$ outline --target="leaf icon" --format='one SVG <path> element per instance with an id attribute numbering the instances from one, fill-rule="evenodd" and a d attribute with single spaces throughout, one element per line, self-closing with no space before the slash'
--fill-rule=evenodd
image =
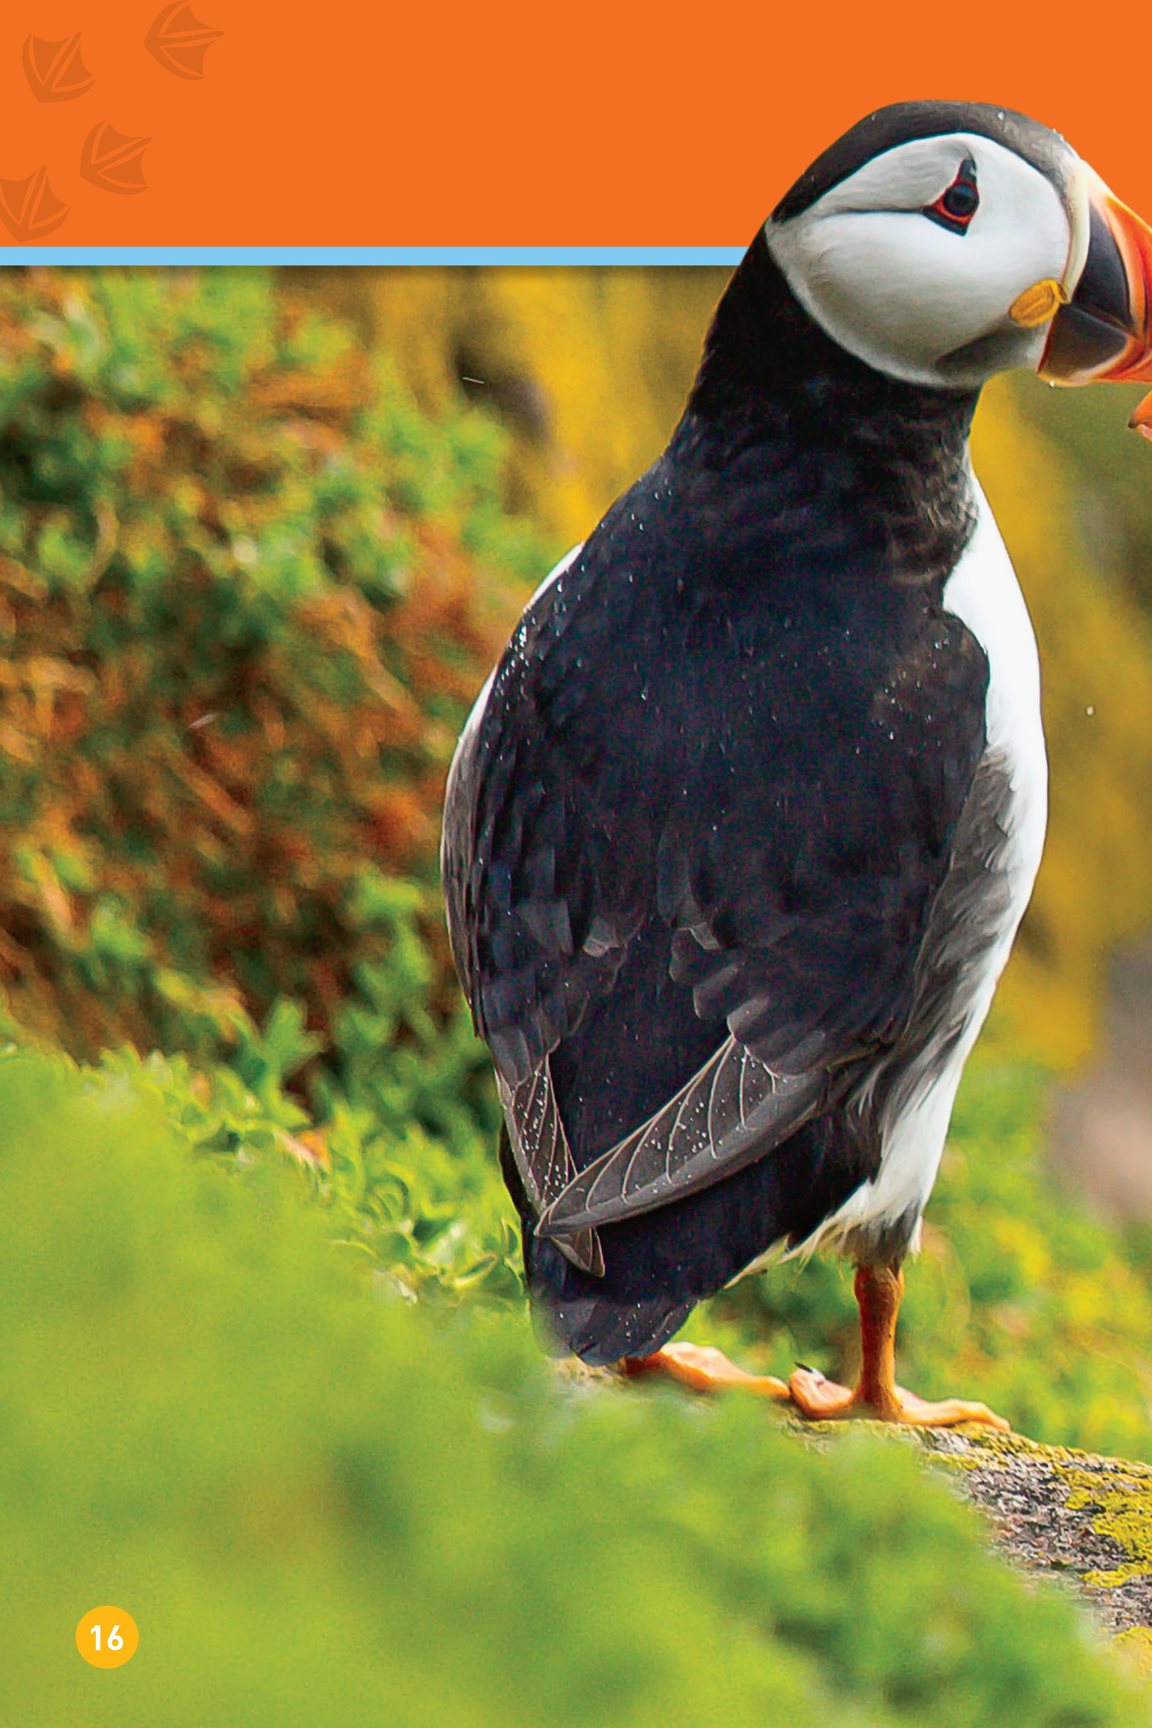
<path id="1" fill-rule="evenodd" d="M 60 226 L 69 213 L 68 207 L 55 196 L 48 183 L 46 166 L 42 166 L 33 175 L 22 181 L 0 180 L 0 219 L 16 241 L 29 241 L 42 238 Z"/>
<path id="2" fill-rule="evenodd" d="M 95 81 L 84 65 L 81 57 L 79 32 L 69 37 L 58 41 L 49 41 L 30 34 L 23 44 L 23 60 L 25 72 L 34 96 L 43 103 L 70 100 L 85 94 Z"/>
<path id="3" fill-rule="evenodd" d="M 146 147 L 151 141 L 149 137 L 133 137 L 123 134 L 106 122 L 93 128 L 86 138 L 82 148 L 80 170 L 82 176 L 97 187 L 113 192 L 130 194 L 146 190 L 147 184 L 143 176 L 141 158 Z"/>
<path id="4" fill-rule="evenodd" d="M 184 0 L 178 0 L 165 8 L 154 21 L 145 39 L 145 46 L 165 69 L 182 78 L 196 80 L 204 77 L 204 59 L 208 48 L 222 36 L 224 32 L 201 24 Z"/>

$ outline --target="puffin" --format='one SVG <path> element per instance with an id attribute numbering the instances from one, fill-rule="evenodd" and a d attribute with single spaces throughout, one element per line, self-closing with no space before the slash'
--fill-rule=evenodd
<path id="1" fill-rule="evenodd" d="M 1013 367 L 1061 384 L 1152 379 L 1152 234 L 1056 132 L 1009 109 L 949 100 L 884 106 L 857 123 L 811 163 L 758 231 L 720 298 L 684 412 L 665 450 L 533 595 L 462 731 L 447 781 L 441 867 L 453 957 L 478 1032 L 490 1050 L 503 1117 L 500 1165 L 520 1217 L 530 1309 L 545 1348 L 628 1373 L 661 1373 L 701 1391 L 739 1384 L 815 1420 L 854 1416 L 923 1424 L 1006 1423 L 976 1399 L 924 1400 L 896 1384 L 895 1337 L 905 1258 L 916 1249 L 961 1078 L 1030 896 L 1046 832 L 1046 765 L 1036 644 L 1011 562 L 969 460 L 969 429 L 984 381 Z M 746 1372 L 717 1350 L 674 1340 L 694 1306 L 750 1271 L 822 1248 L 854 1263 L 862 1361 L 851 1388 L 801 1366 L 788 1381 Z M 1149 431 L 1152 395 L 1132 420 Z"/>

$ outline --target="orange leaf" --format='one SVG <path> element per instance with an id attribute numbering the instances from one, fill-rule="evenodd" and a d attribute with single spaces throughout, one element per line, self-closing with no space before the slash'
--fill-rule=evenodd
<path id="1" fill-rule="evenodd" d="M 204 25 L 197 20 L 190 7 L 181 0 L 165 7 L 154 21 L 145 39 L 145 45 L 162 67 L 182 78 L 195 80 L 204 77 L 204 59 L 208 48 L 223 35 L 222 31 Z"/>
<path id="2" fill-rule="evenodd" d="M 48 41 L 29 34 L 23 45 L 24 69 L 34 96 L 42 103 L 70 100 L 85 94 L 92 86 L 94 78 L 83 64 L 80 51 L 80 34 L 75 33 L 59 41 Z"/>
<path id="3" fill-rule="evenodd" d="M 0 179 L 0 219 L 16 241 L 29 241 L 42 238 L 60 226 L 70 211 L 53 193 L 48 182 L 46 166 L 42 166 L 32 175 L 21 182 Z"/>
<path id="4" fill-rule="evenodd" d="M 82 150 L 80 172 L 85 179 L 103 190 L 131 194 L 147 189 L 142 170 L 141 157 L 150 141 L 149 137 L 134 138 L 121 133 L 107 123 L 95 126 L 85 140 Z"/>

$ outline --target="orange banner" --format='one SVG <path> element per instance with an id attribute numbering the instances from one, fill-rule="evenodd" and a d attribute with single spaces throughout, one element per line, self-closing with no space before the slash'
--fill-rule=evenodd
<path id="1" fill-rule="evenodd" d="M 886 101 L 933 94 L 1005 103 L 1059 128 L 1131 205 L 1152 211 L 1152 160 L 1139 117 L 1140 93 L 1118 90 L 1119 17 L 1084 9 L 1068 23 L 996 0 L 863 7 L 835 0 L 819 7 L 691 8 L 585 0 L 580 6 L 294 6 L 230 0 L 16 4 L 0 21 L 0 246 L 741 246 L 807 160 L 862 113 Z"/>

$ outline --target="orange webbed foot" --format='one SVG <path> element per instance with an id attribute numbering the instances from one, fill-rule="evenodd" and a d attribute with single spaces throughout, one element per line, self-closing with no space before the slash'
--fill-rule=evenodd
<path id="1" fill-rule="evenodd" d="M 735 1387 L 752 1394 L 779 1402 L 788 1402 L 790 1395 L 788 1386 L 775 1376 L 750 1374 L 733 1363 L 718 1348 L 682 1342 L 668 1345 L 654 1354 L 639 1358 L 625 1358 L 621 1366 L 627 1375 L 635 1377 L 662 1374 L 695 1391 L 712 1392 Z"/>
<path id="2" fill-rule="evenodd" d="M 977 1422 L 1004 1432 L 1010 1431 L 1010 1424 L 982 1402 L 959 1399 L 927 1401 L 899 1386 L 879 1390 L 871 1399 L 858 1388 L 849 1389 L 810 1369 L 799 1369 L 789 1378 L 788 1389 L 791 1400 L 801 1415 L 810 1420 L 871 1419 L 918 1426 L 947 1427 L 966 1422 Z"/>

